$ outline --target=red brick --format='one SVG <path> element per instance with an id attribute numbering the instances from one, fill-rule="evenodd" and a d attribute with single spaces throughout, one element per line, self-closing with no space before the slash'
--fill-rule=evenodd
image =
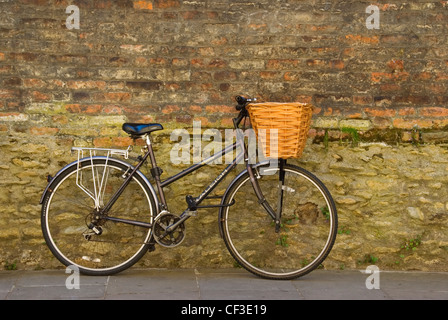
<path id="1" fill-rule="evenodd" d="M 404 81 L 408 79 L 409 77 L 409 73 L 405 72 L 388 73 L 384 72 L 372 72 L 371 77 L 372 81 L 375 82 L 394 81 Z"/>
<path id="2" fill-rule="evenodd" d="M 387 83 L 389 84 L 383 84 L 380 86 L 380 90 L 383 92 L 396 92 L 400 90 L 401 88 L 401 86 L 397 84 L 391 83 Z"/>
<path id="3" fill-rule="evenodd" d="M 345 65 L 343 61 L 341 60 L 333 60 L 329 62 L 329 66 L 331 69 L 335 69 L 340 70 L 344 69 Z"/>
<path id="4" fill-rule="evenodd" d="M 21 86 L 22 82 L 22 79 L 17 77 L 11 77 L 4 80 L 3 81 L 3 86 L 8 87 L 16 87 Z"/>
<path id="5" fill-rule="evenodd" d="M 403 116 L 410 116 L 415 115 L 416 111 L 415 112 L 415 108 L 411 107 L 407 108 L 402 108 L 398 110 L 398 115 Z"/>
<path id="6" fill-rule="evenodd" d="M 416 74 L 412 77 L 414 81 L 418 81 L 423 80 L 421 81 L 428 80 L 432 79 L 432 74 L 429 72 L 421 72 Z"/>
<path id="7" fill-rule="evenodd" d="M 365 44 L 377 44 L 379 43 L 379 39 L 378 36 L 372 36 L 372 37 L 357 35 L 346 35 L 345 38 L 348 43 L 354 44 L 358 43 Z"/>
<path id="8" fill-rule="evenodd" d="M 112 7 L 112 1 L 110 0 L 103 0 L 99 1 L 98 0 L 94 1 L 94 8 L 103 9 L 107 9 Z"/>
<path id="9" fill-rule="evenodd" d="M 123 113 L 123 109 L 121 107 L 113 105 L 107 105 L 109 106 L 105 106 L 102 110 L 103 113 L 110 114 L 121 114 Z"/>
<path id="10" fill-rule="evenodd" d="M 314 106 L 313 110 L 313 114 L 317 115 L 321 113 L 322 109 L 322 107 L 318 107 Z"/>
<path id="11" fill-rule="evenodd" d="M 345 110 L 344 113 L 345 117 L 349 119 L 362 119 L 362 113 L 356 110 Z"/>
<path id="12" fill-rule="evenodd" d="M 442 72 L 438 72 L 436 75 L 436 79 L 434 80 L 439 81 L 444 81 L 448 80 L 448 73 Z"/>
<path id="13" fill-rule="evenodd" d="M 163 12 L 162 14 L 162 18 L 166 20 L 172 20 L 177 19 L 178 15 L 177 13 L 173 12 Z"/>
<path id="14" fill-rule="evenodd" d="M 150 63 L 148 59 L 140 56 L 141 57 L 136 57 L 134 60 L 134 64 L 138 67 L 146 67 L 150 66 Z"/>
<path id="15" fill-rule="evenodd" d="M 433 121 L 429 119 L 407 119 L 399 118 L 393 120 L 393 125 L 395 128 L 402 129 L 412 129 L 416 127 L 423 129 L 431 128 L 433 125 Z"/>
<path id="16" fill-rule="evenodd" d="M 281 73 L 274 71 L 261 71 L 260 74 L 260 78 L 269 80 L 276 79 L 280 78 L 281 77 Z M 286 76 L 286 72 L 284 76 L 285 80 L 290 76 Z"/>
<path id="17" fill-rule="evenodd" d="M 26 4 L 40 5 L 44 6 L 42 5 L 46 5 L 48 4 L 48 0 L 20 0 L 20 2 Z"/>
<path id="18" fill-rule="evenodd" d="M 153 10 L 153 6 L 152 1 L 134 1 L 133 6 L 135 9 L 146 10 Z"/>
<path id="19" fill-rule="evenodd" d="M 226 37 L 222 36 L 223 37 L 217 37 L 212 39 L 210 43 L 214 46 L 222 46 L 228 43 L 229 41 Z"/>
<path id="20" fill-rule="evenodd" d="M 265 23 L 252 23 L 248 25 L 247 24 L 247 28 L 254 31 L 261 31 L 266 30 L 268 25 Z"/>
<path id="21" fill-rule="evenodd" d="M 13 68 L 13 67 L 9 65 L 4 65 L 6 66 L 0 66 L 0 74 L 7 74 L 11 72 Z"/>
<path id="22" fill-rule="evenodd" d="M 447 117 L 448 115 L 448 108 L 436 107 L 425 107 L 427 108 L 422 108 L 419 113 L 420 113 L 421 116 L 428 117 Z"/>
<path id="23" fill-rule="evenodd" d="M 209 105 L 205 107 L 205 111 L 213 114 L 214 113 L 218 112 L 231 113 L 235 112 L 235 107 L 231 106 L 223 105 Z"/>
<path id="24" fill-rule="evenodd" d="M 308 95 L 298 95 L 295 97 L 295 101 L 303 103 L 312 103 L 313 97 Z M 315 108 L 317 108 L 316 106 Z"/>
<path id="25" fill-rule="evenodd" d="M 214 59 L 210 61 L 207 66 L 210 68 L 224 68 L 227 64 L 227 62 L 221 59 Z"/>
<path id="26" fill-rule="evenodd" d="M 388 109 L 370 108 L 365 108 L 364 110 L 367 115 L 373 117 L 394 117 L 396 114 L 396 110 L 392 109 Z"/>
<path id="27" fill-rule="evenodd" d="M 2 99 L 15 98 L 19 96 L 19 92 L 15 90 L 4 89 L 0 89 L 0 99 Z"/>
<path id="28" fill-rule="evenodd" d="M 99 93 L 94 95 L 95 100 L 98 101 L 118 102 L 120 102 L 129 101 L 131 98 L 131 94 L 127 92 L 105 92 L 103 93 Z"/>
<path id="29" fill-rule="evenodd" d="M 172 113 L 180 110 L 180 107 L 176 105 L 168 105 L 162 108 L 162 113 L 166 114 L 170 114 Z"/>
<path id="30" fill-rule="evenodd" d="M 403 60 L 393 59 L 387 63 L 387 65 L 392 71 L 397 72 L 397 71 L 402 72 L 404 69 L 404 64 Z"/>
<path id="31" fill-rule="evenodd" d="M 190 111 L 196 113 L 201 113 L 203 111 L 201 106 L 195 105 L 190 106 L 188 107 L 188 111 Z"/>
<path id="32" fill-rule="evenodd" d="M 99 113 L 101 110 L 102 106 L 100 105 L 87 105 L 73 104 L 69 104 L 71 105 L 66 105 L 66 110 L 72 113 Z"/>
<path id="33" fill-rule="evenodd" d="M 300 73 L 296 72 L 286 72 L 283 77 L 285 81 L 297 81 L 301 79 Z"/>
<path id="34" fill-rule="evenodd" d="M 38 91 L 32 91 L 31 94 L 32 99 L 35 101 L 50 101 L 52 98 L 51 94 L 47 93 L 43 93 Z"/>
<path id="35" fill-rule="evenodd" d="M 190 64 L 194 67 L 203 68 L 205 65 L 204 59 L 194 58 L 195 59 L 191 59 Z"/>
<path id="36" fill-rule="evenodd" d="M 393 102 L 396 103 L 407 103 L 417 105 L 426 105 L 430 103 L 431 103 L 431 98 L 428 96 L 408 95 L 410 96 L 396 96 L 393 98 Z"/>
<path id="37" fill-rule="evenodd" d="M 183 19 L 188 20 L 196 19 L 201 17 L 202 15 L 203 14 L 199 11 L 187 11 L 183 13 L 182 14 Z"/>
<path id="38" fill-rule="evenodd" d="M 31 88 L 41 88 L 46 86 L 46 82 L 40 79 L 23 79 L 23 83 L 24 87 Z"/>
<path id="39" fill-rule="evenodd" d="M 447 88 L 442 84 L 432 84 L 427 87 L 430 92 L 437 94 L 445 94 L 447 92 Z"/>
<path id="40" fill-rule="evenodd" d="M 373 103 L 373 98 L 370 96 L 353 96 L 353 103 L 356 105 L 368 105 Z"/>
<path id="41" fill-rule="evenodd" d="M 188 59 L 182 58 L 173 58 L 172 61 L 171 60 L 173 66 L 178 67 L 184 67 L 188 66 L 189 62 Z"/>
<path id="42" fill-rule="evenodd" d="M 33 135 L 52 135 L 56 134 L 59 130 L 58 128 L 42 127 L 33 127 L 31 128 L 30 129 L 30 133 Z"/>
<path id="43" fill-rule="evenodd" d="M 156 8 L 165 9 L 171 8 L 180 7 L 180 4 L 178 0 L 154 0 L 154 5 Z"/>
<path id="44" fill-rule="evenodd" d="M 161 65 L 159 66 L 167 65 L 168 63 L 167 59 L 160 57 L 156 58 L 151 58 L 150 60 L 150 64 L 153 65 Z"/>
<path id="45" fill-rule="evenodd" d="M 326 61 L 325 61 L 321 59 L 308 59 L 307 61 L 306 59 L 306 64 L 311 67 L 315 67 L 324 66 L 327 64 Z"/>

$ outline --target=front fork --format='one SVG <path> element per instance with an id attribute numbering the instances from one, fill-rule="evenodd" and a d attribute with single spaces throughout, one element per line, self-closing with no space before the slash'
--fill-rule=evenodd
<path id="1" fill-rule="evenodd" d="M 284 165 L 286 164 L 286 160 L 280 158 L 279 163 L 279 172 L 278 193 L 278 199 L 276 216 L 275 225 L 275 229 L 276 233 L 278 233 L 280 229 L 281 223 L 280 224 L 281 219 L 283 200 L 283 191 L 284 187 L 285 177 Z"/>
<path id="2" fill-rule="evenodd" d="M 284 168 L 286 164 L 286 160 L 282 159 L 279 159 L 279 165 L 278 188 L 277 209 L 275 212 L 264 196 L 257 179 L 256 174 L 252 166 L 248 165 L 247 166 L 248 173 L 255 193 L 260 203 L 271 217 L 275 223 L 275 231 L 276 233 L 280 232 L 283 201 L 283 193 L 285 181 L 285 172 Z"/>

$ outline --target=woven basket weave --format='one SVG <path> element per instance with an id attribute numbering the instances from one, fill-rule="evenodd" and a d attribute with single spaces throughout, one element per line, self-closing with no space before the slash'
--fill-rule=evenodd
<path id="1" fill-rule="evenodd" d="M 309 104 L 296 102 L 292 103 L 283 103 L 267 102 L 265 103 L 252 103 L 248 107 L 251 123 L 259 142 L 262 146 L 263 154 L 268 158 L 278 158 L 287 159 L 300 157 L 305 147 L 311 122 L 313 110 L 313 106 Z M 277 129 L 278 135 L 277 141 L 271 141 L 271 129 Z M 275 132 L 272 133 L 273 139 L 275 139 Z"/>

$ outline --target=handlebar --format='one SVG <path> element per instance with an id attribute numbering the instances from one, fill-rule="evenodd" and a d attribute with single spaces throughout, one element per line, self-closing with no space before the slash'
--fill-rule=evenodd
<path id="1" fill-rule="evenodd" d="M 235 99 L 237 101 L 238 105 L 236 106 L 236 110 L 239 111 L 240 111 L 248 105 L 249 103 L 257 101 L 256 100 L 256 98 L 248 98 L 241 96 L 236 96 Z"/>
<path id="2" fill-rule="evenodd" d="M 257 101 L 256 100 L 256 98 L 248 98 L 241 96 L 236 96 L 235 99 L 237 102 L 236 110 L 240 112 L 238 116 L 238 117 L 233 119 L 235 129 L 236 127 L 237 129 L 239 125 L 242 120 L 248 116 L 248 110 L 247 112 L 246 107 L 249 103 Z"/>

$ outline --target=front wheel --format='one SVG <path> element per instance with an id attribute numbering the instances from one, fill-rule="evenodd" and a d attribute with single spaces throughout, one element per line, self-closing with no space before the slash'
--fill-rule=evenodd
<path id="1" fill-rule="evenodd" d="M 243 174 L 230 186 L 223 203 L 228 205 L 235 201 L 233 205 L 224 208 L 221 214 L 220 221 L 225 243 L 231 254 L 240 265 L 249 271 L 264 278 L 275 279 L 293 279 L 304 275 L 321 266 L 334 244 L 337 232 L 337 214 L 334 202 L 328 190 L 321 181 L 305 169 L 285 163 L 284 168 L 284 180 L 281 179 L 280 168 L 266 168 L 257 179 L 262 193 L 275 213 L 281 202 L 281 213 L 280 226 L 276 228 L 275 220 L 264 208 L 256 196 L 248 173 Z"/>

